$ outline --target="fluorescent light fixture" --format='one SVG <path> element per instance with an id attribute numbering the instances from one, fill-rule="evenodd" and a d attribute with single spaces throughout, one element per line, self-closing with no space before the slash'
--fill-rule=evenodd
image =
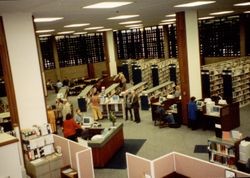
<path id="1" fill-rule="evenodd" d="M 89 23 L 84 23 L 80 24 L 72 24 L 63 26 L 66 28 L 75 27 L 81 27 L 86 26 L 91 24 Z"/>
<path id="2" fill-rule="evenodd" d="M 76 32 L 74 31 L 64 31 L 56 33 L 60 35 L 63 34 L 70 34 Z"/>
<path id="3" fill-rule="evenodd" d="M 117 16 L 108 18 L 110 20 L 114 20 L 125 19 L 137 17 L 140 15 L 119 15 L 121 16 Z"/>
<path id="4" fill-rule="evenodd" d="M 194 7 L 204 5 L 210 4 L 213 3 L 217 2 L 215 1 L 194 1 L 196 2 L 192 2 L 183 4 L 176 5 L 173 7 Z"/>
<path id="5" fill-rule="evenodd" d="M 39 35 L 39 37 L 48 37 L 53 35 L 50 34 L 42 34 L 44 35 Z"/>
<path id="6" fill-rule="evenodd" d="M 167 22 L 163 23 L 159 23 L 159 25 L 167 25 L 174 24 L 174 22 Z"/>
<path id="7" fill-rule="evenodd" d="M 218 12 L 211 13 L 208 15 L 220 15 L 232 13 L 235 11 L 222 11 Z"/>
<path id="8" fill-rule="evenodd" d="M 53 29 L 49 29 L 45 30 L 37 30 L 36 33 L 46 33 L 56 31 Z"/>
<path id="9" fill-rule="evenodd" d="M 201 17 L 197 19 L 199 20 L 204 20 L 216 18 L 213 16 L 205 16 L 207 17 Z"/>
<path id="10" fill-rule="evenodd" d="M 134 2 L 101 2 L 99 3 L 93 4 L 88 6 L 82 7 L 85 8 L 114 8 L 126 5 L 133 3 Z"/>
<path id="11" fill-rule="evenodd" d="M 166 15 L 165 17 L 176 17 L 176 14 L 168 14 L 170 15 Z"/>
<path id="12" fill-rule="evenodd" d="M 175 19 L 169 19 L 165 20 L 160 21 L 162 22 L 173 22 L 177 20 Z"/>
<path id="13" fill-rule="evenodd" d="M 124 26 L 129 28 L 134 27 L 142 27 L 144 25 L 142 24 L 132 24 L 134 25 L 130 25 Z"/>
<path id="14" fill-rule="evenodd" d="M 244 3 L 239 3 L 233 5 L 235 6 L 249 6 L 250 4 L 250 2 L 242 2 Z"/>
<path id="15" fill-rule="evenodd" d="M 139 20 L 136 20 L 138 21 L 128 21 L 119 23 L 119 24 L 124 25 L 130 24 L 141 23 L 143 21 Z"/>
<path id="16" fill-rule="evenodd" d="M 244 11 L 244 13 L 250 13 L 250 11 Z"/>
<path id="17" fill-rule="evenodd" d="M 107 28 L 105 29 L 101 29 L 97 30 L 98 32 L 107 31 L 111 31 L 113 29 L 111 28 Z"/>
<path id="18" fill-rule="evenodd" d="M 102 26 L 96 26 L 98 27 L 92 27 L 86 28 L 83 30 L 95 30 L 105 28 Z"/>
<path id="19" fill-rule="evenodd" d="M 73 34 L 78 35 L 87 34 L 87 32 L 76 32 Z"/>
<path id="20" fill-rule="evenodd" d="M 65 17 L 48 17 L 44 18 L 34 18 L 34 22 L 51 22 L 63 19 Z"/>

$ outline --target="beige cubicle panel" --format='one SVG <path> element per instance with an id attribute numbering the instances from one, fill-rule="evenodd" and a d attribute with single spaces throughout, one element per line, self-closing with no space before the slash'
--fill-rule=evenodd
<path id="1" fill-rule="evenodd" d="M 141 157 L 135 155 L 129 154 L 131 153 L 126 153 L 126 157 L 127 169 L 128 178 L 143 178 L 147 175 L 151 176 L 152 178 L 151 161 Z"/>
<path id="2" fill-rule="evenodd" d="M 175 172 L 175 167 L 174 154 L 170 153 L 170 154 L 165 155 L 152 161 L 153 165 L 154 172 L 155 176 L 155 178 L 161 178 L 174 172 Z"/>
<path id="3" fill-rule="evenodd" d="M 70 163 L 72 169 L 78 170 L 77 167 L 77 152 L 79 152 L 87 149 L 87 147 L 83 146 L 76 142 L 70 140 L 68 141 L 69 143 L 70 155 L 71 161 L 71 165 Z"/>
<path id="4" fill-rule="evenodd" d="M 77 153 L 77 157 L 76 162 L 77 160 L 78 174 L 78 178 L 95 178 L 94 169 L 93 165 L 92 152 L 90 148 L 87 149 Z"/>
<path id="5" fill-rule="evenodd" d="M 230 168 L 223 166 L 219 165 L 202 160 L 175 152 L 174 154 L 175 160 L 175 162 L 176 172 L 183 175 L 194 178 L 203 178 L 220 177 L 224 178 L 225 176 L 225 170 L 227 170 Z M 250 177 L 250 174 L 247 174 L 233 169 L 230 171 L 233 171 L 236 175 L 236 177 Z"/>
<path id="6" fill-rule="evenodd" d="M 59 146 L 61 148 L 62 158 L 62 166 L 64 167 L 68 165 L 70 165 L 71 161 L 70 160 L 70 151 L 68 141 L 69 140 L 65 138 L 54 134 L 53 136 L 54 138 L 54 143 L 55 147 Z"/>

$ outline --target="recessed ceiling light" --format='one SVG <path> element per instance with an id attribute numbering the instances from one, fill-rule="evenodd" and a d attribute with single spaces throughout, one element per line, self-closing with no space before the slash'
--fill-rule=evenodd
<path id="1" fill-rule="evenodd" d="M 96 30 L 100 32 L 103 31 L 111 31 L 113 29 L 111 28 L 105 28 L 107 29 L 102 29 Z"/>
<path id="2" fill-rule="evenodd" d="M 36 33 L 46 33 L 56 31 L 53 29 L 49 29 L 45 30 L 37 30 Z"/>
<path id="3" fill-rule="evenodd" d="M 97 26 L 99 27 L 92 27 L 86 28 L 83 30 L 95 30 L 105 28 L 101 26 Z"/>
<path id="4" fill-rule="evenodd" d="M 34 22 L 51 22 L 63 19 L 63 17 L 49 17 L 45 18 L 34 18 Z"/>
<path id="5" fill-rule="evenodd" d="M 66 28 L 75 27 L 80 27 L 90 25 L 90 23 L 83 23 L 81 24 L 72 24 L 63 26 Z"/>
<path id="6" fill-rule="evenodd" d="M 128 21 L 119 23 L 119 24 L 124 25 L 137 23 L 141 23 L 143 21 L 139 20 L 136 20 L 138 21 Z"/>
<path id="7" fill-rule="evenodd" d="M 130 25 L 124 26 L 129 28 L 132 27 L 142 27 L 144 25 L 142 24 L 132 24 L 134 25 Z"/>
<path id="8" fill-rule="evenodd" d="M 175 19 L 169 19 L 165 20 L 160 21 L 162 22 L 173 22 L 177 20 Z"/>
<path id="9" fill-rule="evenodd" d="M 220 15 L 232 13 L 235 11 L 222 11 L 218 12 L 211 13 L 208 15 Z"/>
<path id="10" fill-rule="evenodd" d="M 58 34 L 70 34 L 76 32 L 74 31 L 63 31 L 61 32 L 56 33 Z"/>
<path id="11" fill-rule="evenodd" d="M 249 6 L 250 4 L 250 2 L 243 2 L 245 3 L 239 3 L 233 5 L 235 6 Z"/>
<path id="12" fill-rule="evenodd" d="M 85 8 L 114 8 L 126 5 L 133 3 L 134 2 L 101 2 L 99 3 L 93 4 L 88 6 L 82 7 Z"/>
<path id="13" fill-rule="evenodd" d="M 244 13 L 250 13 L 250 11 L 244 11 Z"/>
<path id="14" fill-rule="evenodd" d="M 176 5 L 173 7 L 194 7 L 204 5 L 210 4 L 213 3 L 217 2 L 215 1 L 194 1 L 196 2 L 192 2 L 183 4 Z"/>
<path id="15" fill-rule="evenodd" d="M 166 15 L 165 17 L 176 17 L 176 14 L 168 14 L 170 15 Z"/>
<path id="16" fill-rule="evenodd" d="M 39 35 L 39 37 L 48 37 L 53 35 L 50 34 L 42 34 L 44 35 Z"/>
<path id="17" fill-rule="evenodd" d="M 197 18 L 200 20 L 204 20 L 216 18 L 213 16 L 206 16 L 208 17 L 203 17 Z"/>
<path id="18" fill-rule="evenodd" d="M 133 18 L 133 17 L 137 17 L 140 15 L 119 15 L 121 16 L 117 16 L 108 18 L 110 20 L 124 19 Z"/>
<path id="19" fill-rule="evenodd" d="M 75 32 L 74 34 L 76 35 L 87 34 L 87 32 Z"/>

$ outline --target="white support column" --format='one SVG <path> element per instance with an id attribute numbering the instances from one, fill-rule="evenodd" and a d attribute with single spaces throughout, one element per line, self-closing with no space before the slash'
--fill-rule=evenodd
<path id="1" fill-rule="evenodd" d="M 200 63 L 200 52 L 199 39 L 198 24 L 197 11 L 185 11 L 185 16 L 186 32 L 187 46 L 188 64 L 189 82 L 190 96 L 194 96 L 198 99 L 202 98 L 201 80 Z"/>
<path id="2" fill-rule="evenodd" d="M 113 35 L 113 31 L 108 31 L 106 32 L 107 46 L 108 54 L 109 58 L 109 62 L 110 76 L 116 75 L 117 73 L 117 69 L 115 50 L 114 39 Z"/>
<path id="3" fill-rule="evenodd" d="M 10 13 L 2 14 L 3 19 L 3 23 L 5 31 L 6 39 L 10 62 L 12 75 L 16 97 L 17 107 L 19 118 L 20 129 L 29 128 L 35 124 L 39 125 L 47 123 L 47 116 L 46 111 L 45 98 L 43 89 L 42 78 L 37 48 L 36 40 L 33 23 L 32 14 L 28 13 L 16 12 L 18 13 Z"/>

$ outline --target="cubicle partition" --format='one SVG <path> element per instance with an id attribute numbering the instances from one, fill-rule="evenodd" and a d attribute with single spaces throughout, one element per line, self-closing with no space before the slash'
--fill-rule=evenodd
<path id="1" fill-rule="evenodd" d="M 57 135 L 53 135 L 54 137 L 54 141 L 55 147 L 59 146 L 61 148 L 63 164 L 61 165 L 64 167 L 69 166 L 73 169 L 77 171 L 78 175 L 78 178 L 83 178 L 87 177 L 89 178 L 93 178 L 95 177 L 94 172 L 93 162 L 92 155 L 92 151 L 90 147 L 84 146 L 72 141 Z"/>
<path id="2" fill-rule="evenodd" d="M 170 153 L 170 154 L 165 155 L 152 161 L 154 170 L 155 177 L 163 177 L 172 173 L 175 172 L 175 165 L 174 154 Z"/>
<path id="3" fill-rule="evenodd" d="M 68 139 L 62 137 L 57 135 L 53 135 L 54 139 L 54 143 L 55 147 L 59 146 L 61 148 L 62 158 L 62 165 L 63 167 L 71 164 L 70 155 L 70 150 L 68 142 Z"/>
<path id="4" fill-rule="evenodd" d="M 225 166 L 211 163 L 207 161 L 202 160 L 176 152 L 173 152 L 151 161 L 141 157 L 126 153 L 127 165 L 128 169 L 127 170 L 129 178 L 138 177 L 147 177 L 153 178 L 172 177 L 172 175 L 176 174 L 180 177 L 203 178 L 209 178 L 214 177 L 227 178 L 229 174 L 235 177 L 250 177 L 250 174 L 245 173 Z"/>
<path id="5" fill-rule="evenodd" d="M 96 177 L 94 175 L 93 160 L 92 157 L 92 152 L 90 148 L 87 149 L 83 151 L 79 152 L 76 153 L 76 159 L 78 170 L 78 177 L 81 178 L 92 178 Z"/>
<path id="6" fill-rule="evenodd" d="M 151 162 L 151 161 L 141 157 L 128 153 L 126 153 L 126 160 L 127 166 L 128 178 L 139 178 L 148 176 L 152 177 Z"/>

